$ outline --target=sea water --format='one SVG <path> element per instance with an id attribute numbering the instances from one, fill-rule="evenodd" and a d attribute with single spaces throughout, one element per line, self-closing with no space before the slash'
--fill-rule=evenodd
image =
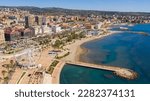
<path id="1" fill-rule="evenodd" d="M 87 53 L 80 56 L 80 60 L 83 62 L 106 65 L 111 66 L 117 66 L 131 69 L 137 72 L 138 74 L 138 78 L 133 80 L 129 80 L 116 76 L 113 72 L 96 69 L 88 68 L 79 66 L 69 65 L 65 65 L 61 73 L 60 78 L 60 83 L 65 84 L 148 84 L 150 83 L 150 31 L 150 24 L 138 24 L 134 26 L 126 26 L 124 27 L 128 27 L 130 31 L 124 31 L 120 33 L 116 34 L 110 35 L 101 39 L 96 40 L 85 43 L 80 47 L 85 47 L 88 51 Z M 145 32 L 149 35 L 147 36 L 140 34 L 135 33 L 136 32 Z M 119 27 L 115 27 L 111 30 L 120 30 Z M 132 33 L 133 30 L 134 33 Z"/>

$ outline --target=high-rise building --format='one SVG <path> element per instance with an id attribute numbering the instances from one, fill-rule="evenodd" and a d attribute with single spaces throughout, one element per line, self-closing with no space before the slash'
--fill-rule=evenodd
<path id="1" fill-rule="evenodd" d="M 37 16 L 35 16 L 35 22 L 38 26 L 39 24 L 39 17 Z"/>
<path id="2" fill-rule="evenodd" d="M 35 16 L 34 15 L 30 15 L 29 18 L 29 27 L 36 25 L 37 25 L 35 21 Z"/>
<path id="3" fill-rule="evenodd" d="M 39 24 L 41 27 L 42 23 L 42 16 L 38 16 L 39 20 Z"/>
<path id="4" fill-rule="evenodd" d="M 42 25 L 46 25 L 46 17 L 43 16 L 42 19 Z"/>
<path id="5" fill-rule="evenodd" d="M 25 28 L 29 28 L 29 17 L 27 16 L 25 16 Z"/>
<path id="6" fill-rule="evenodd" d="M 5 37 L 5 41 L 12 41 L 12 33 L 11 35 L 12 30 L 9 26 L 7 29 L 6 27 L 4 31 Z"/>
<path id="7" fill-rule="evenodd" d="M 5 41 L 4 34 L 4 30 L 2 29 L 0 29 L 0 44 L 4 43 Z"/>

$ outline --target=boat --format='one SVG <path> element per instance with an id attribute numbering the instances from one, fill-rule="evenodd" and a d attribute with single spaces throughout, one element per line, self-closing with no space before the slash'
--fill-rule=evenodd
<path id="1" fill-rule="evenodd" d="M 128 28 L 126 27 L 120 27 L 121 30 L 128 30 Z"/>

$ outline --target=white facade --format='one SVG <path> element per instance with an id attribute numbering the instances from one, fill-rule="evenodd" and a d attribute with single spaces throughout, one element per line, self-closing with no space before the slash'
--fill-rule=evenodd
<path id="1" fill-rule="evenodd" d="M 38 34 L 52 34 L 52 28 L 46 25 L 42 25 L 42 26 L 35 27 L 35 32 L 36 36 Z"/>
<path id="2" fill-rule="evenodd" d="M 99 29 L 101 29 L 102 23 L 101 22 L 97 24 L 96 23 L 96 28 Z"/>
<path id="3" fill-rule="evenodd" d="M 63 31 L 62 30 L 60 26 L 53 26 L 52 29 L 53 32 L 56 33 Z"/>
<path id="4" fill-rule="evenodd" d="M 48 34 L 52 34 L 52 28 L 48 26 L 45 26 L 43 27 L 44 33 Z"/>
<path id="5" fill-rule="evenodd" d="M 87 35 L 93 36 L 101 34 L 101 31 L 96 30 L 92 30 L 87 32 L 89 34 Z"/>

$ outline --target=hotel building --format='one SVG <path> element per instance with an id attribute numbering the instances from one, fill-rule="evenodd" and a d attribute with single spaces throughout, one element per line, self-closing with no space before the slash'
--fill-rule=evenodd
<path id="1" fill-rule="evenodd" d="M 5 41 L 4 34 L 4 30 L 0 29 L 0 44 L 4 43 Z"/>

